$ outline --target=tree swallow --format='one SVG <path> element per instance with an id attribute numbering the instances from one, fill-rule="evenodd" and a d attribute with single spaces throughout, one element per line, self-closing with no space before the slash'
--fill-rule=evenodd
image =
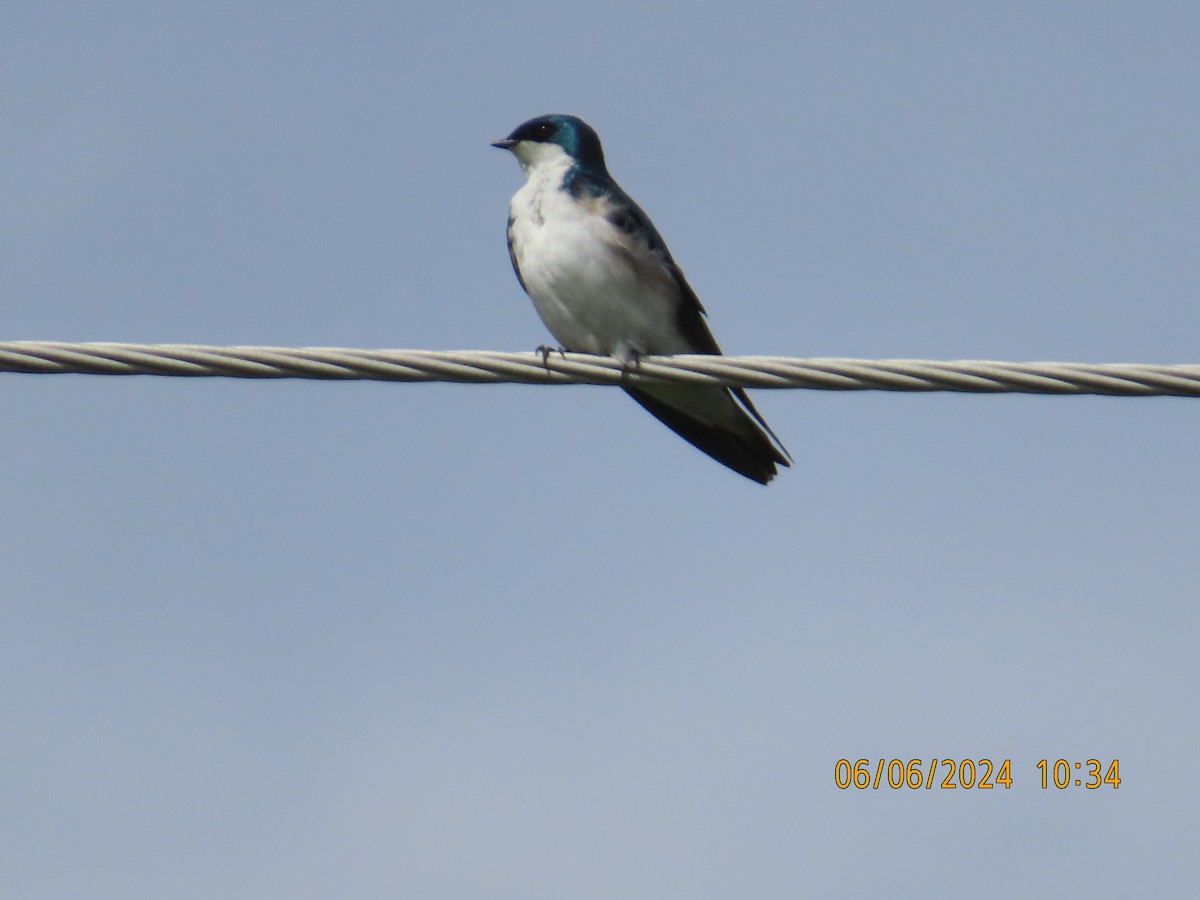
<path id="1" fill-rule="evenodd" d="M 508 247 L 514 271 L 547 328 L 565 350 L 614 356 L 627 366 L 644 354 L 721 354 L 704 318 L 705 311 L 649 218 L 608 174 L 598 133 L 579 118 L 568 115 L 546 115 L 526 122 L 492 146 L 513 152 L 527 176 L 527 183 L 512 197 L 507 230 Z M 778 465 L 790 465 L 787 452 L 741 388 L 672 384 L 624 388 L 636 401 L 685 440 L 743 476 L 766 485 L 776 474 Z"/>

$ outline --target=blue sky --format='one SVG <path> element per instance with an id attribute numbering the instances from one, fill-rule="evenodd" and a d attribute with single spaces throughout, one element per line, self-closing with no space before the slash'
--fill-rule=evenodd
<path id="1" fill-rule="evenodd" d="M 592 387 L 408 385 L 0 375 L 0 719 L 0 881 L 12 896 L 591 898 L 1181 895 L 1195 893 L 1197 683 L 1200 406 L 1189 400 L 757 392 L 755 400 L 797 461 L 766 490 L 740 479 L 683 443 L 616 390 Z M 657 222 L 730 354 L 1199 363 L 1200 11 L 1182 3 L 634 4 L 516 4 L 7 4 L 0 16 L 0 291 L 4 339 L 529 350 L 548 337 L 510 271 L 502 229 L 520 169 L 487 143 L 541 112 L 575 112 L 599 129 L 612 172 Z M 1011 790 L 841 791 L 833 783 L 838 759 L 1012 759 Z M 1120 759 L 1120 790 L 1040 789 L 1038 759 Z"/>

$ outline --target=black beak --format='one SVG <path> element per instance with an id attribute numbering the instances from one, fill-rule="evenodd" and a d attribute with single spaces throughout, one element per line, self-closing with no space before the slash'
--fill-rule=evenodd
<path id="1" fill-rule="evenodd" d="M 501 149 L 510 150 L 518 141 L 507 138 L 492 142 L 491 146 Z"/>

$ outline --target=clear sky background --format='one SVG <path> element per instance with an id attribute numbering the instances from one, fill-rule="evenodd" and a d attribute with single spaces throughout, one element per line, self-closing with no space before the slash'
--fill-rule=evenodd
<path id="1" fill-rule="evenodd" d="M 615 389 L 0 375 L 0 886 L 12 898 L 654 898 L 1196 896 L 1198 873 L 1200 401 L 757 391 L 756 401 L 797 462 L 763 489 L 695 452 Z M 0 13 L 0 339 L 528 350 L 549 339 L 509 269 L 502 230 L 520 168 L 487 144 L 538 113 L 575 112 L 599 129 L 613 174 L 652 216 L 696 289 L 725 351 L 738 354 L 1200 363 L 1200 9 L 1192 3 L 1005 3 L 652 4 L 6 3 Z M 1011 790 L 838 790 L 838 759 L 1012 759 Z M 1121 760 L 1120 789 L 1040 789 L 1040 758 Z"/>

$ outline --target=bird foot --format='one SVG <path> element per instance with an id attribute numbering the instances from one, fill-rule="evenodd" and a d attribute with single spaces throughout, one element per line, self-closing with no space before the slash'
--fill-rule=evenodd
<path id="1" fill-rule="evenodd" d="M 534 352 L 541 354 L 543 366 L 548 367 L 548 359 L 551 354 L 557 352 L 565 361 L 565 349 L 561 346 L 554 348 L 547 345 L 539 345 Z"/>
<path id="2" fill-rule="evenodd" d="M 627 381 L 630 373 L 639 369 L 641 364 L 642 352 L 632 348 L 627 348 L 617 353 L 616 357 L 621 364 L 621 372 L 622 382 Z"/>

